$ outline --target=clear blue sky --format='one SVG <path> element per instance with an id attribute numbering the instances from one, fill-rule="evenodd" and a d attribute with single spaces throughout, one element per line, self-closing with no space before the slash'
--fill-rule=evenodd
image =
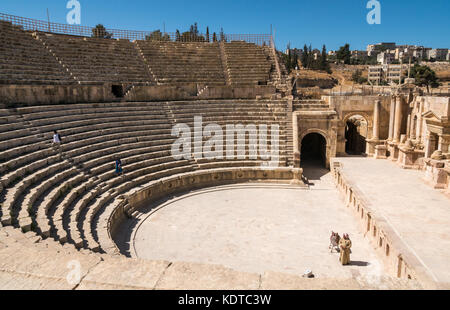
<path id="1" fill-rule="evenodd" d="M 302 48 L 305 43 L 319 49 L 325 43 L 330 51 L 346 43 L 350 43 L 352 49 L 365 49 L 367 44 L 382 42 L 396 42 L 400 44 L 415 44 L 438 48 L 450 48 L 450 0 L 380 0 L 382 17 L 381 25 L 370 25 L 365 21 L 369 10 L 365 8 L 368 0 L 286 0 L 282 1 L 250 0 L 230 0 L 226 1 L 204 0 L 170 0 L 166 1 L 142 0 L 127 1 L 123 0 L 79 0 L 82 7 L 82 25 L 92 26 L 101 23 L 109 28 L 133 30 L 162 30 L 165 22 L 167 32 L 173 32 L 177 29 L 188 30 L 189 25 L 198 22 L 201 32 L 205 32 L 206 26 L 210 27 L 211 32 L 219 32 L 222 26 L 226 33 L 270 33 L 271 23 L 275 31 L 277 49 L 284 49 L 289 41 L 292 47 Z M 46 20 L 46 8 L 50 10 L 50 17 L 53 22 L 66 23 L 67 5 L 68 0 L 0 0 L 0 12 L 27 17 Z"/>

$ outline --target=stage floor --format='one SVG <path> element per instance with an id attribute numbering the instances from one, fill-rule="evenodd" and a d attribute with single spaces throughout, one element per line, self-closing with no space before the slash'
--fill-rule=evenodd
<path id="1" fill-rule="evenodd" d="M 376 278 L 384 275 L 383 267 L 368 242 L 363 237 L 352 214 L 345 208 L 333 183 L 331 174 L 324 170 L 315 170 L 310 174 L 311 188 L 307 189 L 292 186 L 258 183 L 223 186 L 195 191 L 168 201 L 158 209 L 142 215 L 131 236 L 130 249 L 132 256 L 143 259 L 201 263 L 222 265 L 239 271 L 261 273 L 270 271 L 301 275 L 307 270 L 312 270 L 316 277 L 341 279 Z M 331 254 L 328 248 L 331 230 L 341 233 L 349 233 L 353 243 L 352 265 L 343 267 L 339 262 L 339 254 Z"/>
<path id="2" fill-rule="evenodd" d="M 424 172 L 413 170 L 402 169 L 390 160 L 377 160 L 369 158 L 356 158 L 337 158 L 336 160 L 342 163 L 345 176 L 357 186 L 371 204 L 377 214 L 384 217 L 406 246 L 419 260 L 434 280 L 438 282 L 450 283 L 450 200 L 438 190 L 434 189 L 423 181 Z"/>

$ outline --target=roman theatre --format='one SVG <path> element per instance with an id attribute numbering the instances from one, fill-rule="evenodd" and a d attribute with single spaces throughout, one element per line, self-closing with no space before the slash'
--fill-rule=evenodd
<path id="1" fill-rule="evenodd" d="M 92 37 L 92 28 L 53 24 L 0 13 L 0 289 L 450 289 L 450 120 L 450 95 L 431 95 L 410 82 L 365 93 L 324 93 L 316 99 L 299 98 L 270 35 L 225 35 L 217 41 L 205 36 L 190 40 L 170 34 L 154 41 L 145 32 L 109 30 L 112 39 Z M 349 234 L 353 244 L 350 266 L 341 266 L 338 253 L 330 253 L 329 240 L 332 231 Z M 190 129 L 184 139 L 185 156 L 174 156 L 174 146 L 181 137 L 174 128 Z M 226 142 L 230 135 L 225 129 L 231 125 L 245 130 L 240 134 L 230 133 L 234 144 L 230 147 Z M 200 139 L 194 131 L 197 118 L 202 118 Z M 55 130 L 61 135 L 62 144 L 52 143 Z M 123 173 L 116 173 L 114 162 L 121 159 Z M 257 154 L 250 144 L 251 137 L 258 137 Z M 211 148 L 212 132 L 223 131 Z M 262 146 L 262 129 L 266 129 L 267 145 Z M 224 156 L 208 157 L 208 153 L 223 151 Z M 302 277 L 309 270 L 315 278 Z"/>

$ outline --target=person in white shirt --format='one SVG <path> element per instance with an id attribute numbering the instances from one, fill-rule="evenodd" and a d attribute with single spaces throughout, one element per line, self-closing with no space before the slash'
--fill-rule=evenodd
<path id="1" fill-rule="evenodd" d="M 57 147 L 58 149 L 61 144 L 62 143 L 60 134 L 55 130 L 54 132 L 53 139 L 53 145 Z"/>

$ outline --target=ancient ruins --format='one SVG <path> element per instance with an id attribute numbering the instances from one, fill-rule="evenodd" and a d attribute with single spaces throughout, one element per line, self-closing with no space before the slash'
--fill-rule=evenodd
<path id="1" fill-rule="evenodd" d="M 450 224 L 450 94 L 428 95 L 426 90 L 409 83 L 386 88 L 373 87 L 371 94 L 323 94 L 320 99 L 299 99 L 270 36 L 244 37 L 211 42 L 148 41 L 143 38 L 94 38 L 59 29 L 49 32 L 32 22 L 1 14 L 0 23 L 0 289 L 400 289 L 450 289 Z M 235 139 L 236 150 L 241 146 L 246 155 L 211 160 L 204 157 L 174 158 L 170 148 L 177 139 L 172 130 L 179 123 L 194 129 L 194 119 L 201 116 L 205 126 L 211 123 L 225 129 L 227 125 L 279 127 L 277 166 L 266 166 L 264 157 L 249 158 L 248 132 Z M 353 243 L 353 266 L 340 266 L 337 255 L 328 251 L 328 237 L 332 229 L 350 233 Z M 192 138 L 192 154 L 195 155 L 195 143 L 206 144 L 212 138 L 204 135 L 199 141 Z M 113 171 L 116 158 L 122 161 L 123 175 Z M 309 269 L 317 275 L 313 280 L 302 277 L 302 272 Z M 62 138 L 62 145 L 51 143 L 55 130 Z M 224 148 L 225 138 L 214 145 Z M 276 143 L 269 138 L 269 148 Z"/>

